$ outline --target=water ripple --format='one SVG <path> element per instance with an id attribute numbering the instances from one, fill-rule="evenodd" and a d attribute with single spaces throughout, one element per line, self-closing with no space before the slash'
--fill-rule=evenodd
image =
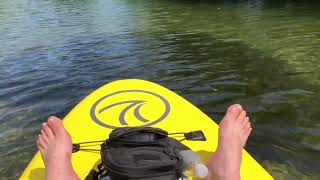
<path id="1" fill-rule="evenodd" d="M 0 2 L 0 45 L 0 90 L 0 150 L 1 154 L 0 172 L 7 179 L 16 179 L 22 171 L 35 152 L 34 139 L 46 117 L 53 114 L 63 117 L 84 97 L 93 90 L 110 81 L 126 78 L 138 78 L 150 80 L 168 87 L 189 100 L 219 122 L 229 104 L 240 103 L 248 110 L 254 130 L 247 147 L 250 153 L 277 179 L 319 179 L 319 127 L 320 86 L 319 75 L 320 24 L 318 20 L 320 16 L 317 3 L 285 1 L 187 1 L 111 1 L 39 1 L 5 0 Z"/>

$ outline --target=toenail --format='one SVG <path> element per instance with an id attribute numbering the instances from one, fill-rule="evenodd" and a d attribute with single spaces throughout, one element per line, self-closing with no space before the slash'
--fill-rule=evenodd
<path id="1" fill-rule="evenodd" d="M 241 106 L 240 104 L 233 104 L 235 105 L 231 105 L 229 108 L 230 111 L 236 111 L 243 108 Z"/>
<path id="2" fill-rule="evenodd" d="M 58 118 L 54 116 L 50 116 L 48 119 L 48 123 L 49 121 L 54 122 L 60 120 Z"/>

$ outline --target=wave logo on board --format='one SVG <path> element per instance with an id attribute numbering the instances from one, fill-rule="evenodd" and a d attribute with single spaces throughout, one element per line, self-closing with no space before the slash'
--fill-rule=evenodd
<path id="1" fill-rule="evenodd" d="M 114 129 L 119 127 L 134 126 L 150 126 L 158 123 L 165 119 L 168 115 L 170 111 L 170 105 L 168 101 L 162 96 L 153 92 L 142 90 L 122 90 L 104 96 L 97 100 L 93 105 L 90 111 L 90 115 L 93 121 L 102 126 L 106 128 Z M 142 114 L 148 115 L 150 117 L 146 117 Z M 146 110 L 142 111 L 145 105 Z M 150 101 L 147 100 L 150 99 Z"/>

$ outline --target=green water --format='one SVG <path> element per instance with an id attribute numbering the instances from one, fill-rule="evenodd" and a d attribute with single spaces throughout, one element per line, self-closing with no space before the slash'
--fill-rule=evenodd
<path id="1" fill-rule="evenodd" d="M 221 1 L 159 0 L 155 1 L 139 0 L 134 1 L 88 0 L 45 0 L 1 0 L 0 5 L 0 169 L 0 179 L 17 179 L 36 151 L 35 138 L 47 116 L 54 114 L 63 117 L 83 98 L 93 90 L 113 80 L 127 78 L 139 78 L 154 81 L 171 89 L 191 101 L 217 122 L 221 119 L 228 105 L 240 102 L 248 111 L 254 130 L 246 148 L 276 179 L 320 179 L 320 74 L 318 70 L 320 66 L 320 4 L 316 1 L 263 0 L 241 1 Z"/>

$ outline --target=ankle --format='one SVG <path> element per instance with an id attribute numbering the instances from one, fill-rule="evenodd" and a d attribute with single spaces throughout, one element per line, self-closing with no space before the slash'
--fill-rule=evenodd
<path id="1" fill-rule="evenodd" d="M 46 180 L 66 179 L 71 180 L 80 180 L 79 176 L 76 173 L 73 168 L 71 163 L 62 163 L 64 164 L 59 164 L 59 166 L 51 167 L 46 167 Z"/>
<path id="2" fill-rule="evenodd" d="M 209 160 L 207 164 L 209 170 L 209 174 L 206 180 L 240 180 L 240 166 L 239 168 L 237 164 L 229 163 L 222 162 L 220 158 L 223 157 L 220 153 L 222 152 L 218 150 L 214 152 L 212 156 Z"/>

